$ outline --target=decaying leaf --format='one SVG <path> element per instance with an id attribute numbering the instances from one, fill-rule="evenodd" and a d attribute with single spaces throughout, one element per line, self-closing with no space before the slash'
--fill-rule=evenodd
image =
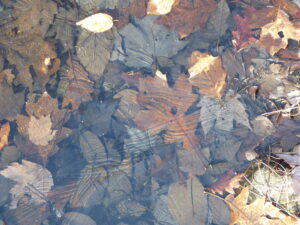
<path id="1" fill-rule="evenodd" d="M 85 18 L 84 19 L 77 22 L 76 25 L 81 27 L 91 32 L 95 33 L 99 33 L 104 32 L 112 28 L 113 24 L 113 19 L 110 15 L 103 13 L 97 13 Z"/>
<path id="2" fill-rule="evenodd" d="M 288 43 L 288 39 L 293 39 L 299 42 L 300 38 L 300 24 L 290 21 L 289 17 L 284 11 L 280 10 L 278 10 L 276 14 L 276 16 L 275 20 L 263 26 L 261 32 L 259 41 L 257 43 L 258 46 L 266 49 L 268 53 L 273 56 L 275 54 L 281 49 L 285 49 L 286 48 Z"/>
<path id="3" fill-rule="evenodd" d="M 190 75 L 189 81 L 195 86 L 198 87 L 201 93 L 209 97 L 216 98 L 221 98 L 226 84 L 226 80 L 227 74 L 223 68 L 221 59 L 219 56 L 215 57 L 207 53 L 203 53 L 196 51 L 194 51 L 191 56 L 189 60 L 190 65 L 188 71 Z"/>
<path id="4" fill-rule="evenodd" d="M 146 110 L 141 110 L 135 115 L 134 120 L 138 127 L 144 130 L 149 130 L 150 135 L 154 135 L 163 130 L 167 130 L 165 137 L 165 142 L 169 143 L 177 141 L 183 141 L 184 148 L 192 148 L 197 146 L 198 140 L 197 136 L 195 135 L 195 131 L 197 124 L 196 118 L 199 114 L 196 112 L 185 116 L 186 111 L 193 103 L 197 99 L 197 95 L 192 93 L 192 86 L 184 76 L 180 76 L 173 87 L 169 87 L 167 81 L 157 76 L 153 77 L 139 78 L 139 93 L 137 97 L 138 102 L 141 106 L 146 108 Z"/>
<path id="5" fill-rule="evenodd" d="M 239 182 L 244 175 L 242 174 L 237 174 L 233 169 L 229 170 L 216 182 L 212 184 L 209 188 L 212 192 L 218 193 L 222 195 L 224 191 L 227 191 L 229 193 L 234 194 L 234 189 L 240 187 L 240 183 Z"/>
<path id="6" fill-rule="evenodd" d="M 233 225 L 237 223 L 241 225 L 252 225 L 255 220 L 255 224 L 262 225 L 289 225 L 296 224 L 300 221 L 293 217 L 287 215 L 281 212 L 279 208 L 273 206 L 271 202 L 266 202 L 265 197 L 258 197 L 253 203 L 247 204 L 249 193 L 248 187 L 245 187 L 238 196 L 234 198 L 234 195 L 229 195 L 226 199 L 228 204 L 231 209 L 231 216 L 230 225 Z"/>
<path id="7" fill-rule="evenodd" d="M 112 31 L 108 31 L 103 33 L 98 33 L 92 34 L 86 30 L 82 30 L 79 36 L 76 48 L 79 60 L 84 67 L 89 72 L 93 74 L 102 74 L 110 58 L 111 51 L 113 46 L 113 40 L 114 36 Z"/>
<path id="8" fill-rule="evenodd" d="M 201 108 L 199 121 L 200 121 L 205 134 L 208 134 L 213 127 L 220 130 L 231 131 L 233 127 L 233 123 L 234 121 L 251 129 L 251 127 L 249 123 L 248 116 L 242 103 L 238 100 L 240 96 L 238 94 L 232 95 L 232 91 L 229 91 L 226 96 L 223 102 L 219 100 L 213 99 L 207 97 L 203 97 L 198 104 Z"/>
<path id="9" fill-rule="evenodd" d="M 202 225 L 206 224 L 207 215 L 208 211 L 207 200 L 206 196 L 204 193 L 204 189 L 202 185 L 197 178 L 191 178 L 184 183 L 180 182 L 171 184 L 169 188 L 168 195 L 168 209 L 179 225 L 187 225 L 185 224 L 194 225 Z"/>
<path id="10" fill-rule="evenodd" d="M 291 119 L 283 119 L 283 120 L 279 122 L 277 131 L 275 132 L 275 136 L 279 137 L 280 139 L 281 147 L 286 151 L 290 150 L 292 148 L 296 145 L 300 143 L 300 122 L 299 120 Z"/>
<path id="11" fill-rule="evenodd" d="M 192 1 L 186 0 L 182 0 L 173 7 L 171 12 L 166 15 L 161 16 L 156 22 L 159 24 L 164 24 L 168 28 L 177 30 L 181 38 L 187 37 L 189 35 L 194 31 L 205 26 L 207 21 L 216 8 L 217 6 L 217 2 L 212 0 L 198 0 Z"/>
<path id="12" fill-rule="evenodd" d="M 119 33 L 123 37 L 115 40 L 115 47 L 112 56 L 111 60 L 114 61 L 118 60 L 124 62 L 127 66 L 137 68 L 149 68 L 156 59 L 156 58 L 161 56 L 169 58 L 173 56 L 180 50 L 188 43 L 187 41 L 179 40 L 178 34 L 174 31 L 167 30 L 163 25 L 154 24 L 154 21 L 158 16 L 148 15 L 141 20 L 132 18 L 134 20 L 119 31 Z"/>
<path id="13" fill-rule="evenodd" d="M 63 101 L 61 105 L 66 106 L 71 103 L 73 110 L 76 110 L 82 102 L 85 102 L 91 100 L 91 94 L 93 91 L 93 82 L 88 78 L 88 74 L 80 64 L 78 61 L 69 59 L 67 62 L 68 66 L 65 68 L 64 72 L 60 74 L 59 92 L 60 95 L 63 96 Z"/>
<path id="14" fill-rule="evenodd" d="M 39 117 L 41 118 L 36 118 L 35 116 L 31 116 L 30 119 L 28 126 L 28 130 L 29 140 L 36 145 L 40 145 L 45 146 L 49 144 L 49 140 L 50 141 L 54 138 L 56 131 L 51 130 L 52 124 L 51 120 L 50 115 Z"/>
<path id="15" fill-rule="evenodd" d="M 8 146 L 8 138 L 10 131 L 10 125 L 8 122 L 2 125 L 0 125 L 0 150 L 2 150 L 7 144 Z"/>
<path id="16" fill-rule="evenodd" d="M 29 195 L 33 199 L 36 204 L 39 204 L 45 202 L 45 198 L 42 196 L 47 196 L 47 194 L 50 190 L 53 185 L 52 175 L 49 171 L 40 165 L 26 160 L 22 160 L 22 164 L 16 163 L 12 163 L 5 169 L 0 172 L 1 175 L 16 182 L 14 186 L 10 191 L 12 198 L 10 204 L 10 209 L 15 209 L 17 206 L 19 200 L 25 195 Z"/>
<path id="17" fill-rule="evenodd" d="M 163 15 L 167 14 L 171 11 L 173 4 L 174 6 L 175 0 L 150 0 L 148 3 L 147 10 L 147 14 L 156 15 Z"/>
<path id="18" fill-rule="evenodd" d="M 72 224 L 77 225 L 81 224 L 90 225 L 96 225 L 96 222 L 88 216 L 82 213 L 78 212 L 69 212 L 65 214 L 64 215 L 62 219 L 62 225 L 68 225 Z"/>
<path id="19" fill-rule="evenodd" d="M 106 9 L 110 9 L 112 10 L 118 8 L 124 8 L 128 6 L 129 4 L 130 3 L 136 1 L 134 0 L 76 0 L 77 4 L 79 5 L 82 10 L 89 12 L 95 10 Z"/>

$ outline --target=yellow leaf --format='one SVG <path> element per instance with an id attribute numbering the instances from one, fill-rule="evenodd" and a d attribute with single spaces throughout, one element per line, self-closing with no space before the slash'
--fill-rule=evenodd
<path id="1" fill-rule="evenodd" d="M 10 125 L 8 122 L 0 126 L 0 150 L 2 150 L 7 144 L 8 146 L 8 138 L 10 131 Z"/>
<path id="2" fill-rule="evenodd" d="M 261 31 L 260 38 L 260 39 L 257 44 L 260 47 L 266 48 L 267 52 L 272 56 L 277 53 L 280 49 L 284 49 L 286 48 L 288 43 L 288 39 L 293 39 L 299 41 L 300 39 L 300 26 L 295 23 L 294 23 L 289 20 L 289 16 L 284 12 L 282 10 L 278 10 L 277 15 L 275 21 L 273 21 L 263 26 Z"/>
<path id="3" fill-rule="evenodd" d="M 247 204 L 249 194 L 249 190 L 246 186 L 237 197 L 236 195 L 235 199 L 232 194 L 226 197 L 226 201 L 229 206 L 231 210 L 231 216 L 230 225 L 238 224 L 241 225 L 254 225 L 252 224 L 259 225 L 292 225 L 299 224 L 299 220 L 291 216 L 289 216 L 281 212 L 280 209 L 272 205 L 272 203 L 266 201 L 265 197 L 258 198 L 253 202 L 251 204 Z"/>
<path id="4" fill-rule="evenodd" d="M 147 14 L 156 15 L 163 15 L 168 14 L 172 9 L 173 4 L 174 6 L 175 0 L 150 0 L 148 3 L 147 10 Z"/>
<path id="5" fill-rule="evenodd" d="M 95 33 L 99 33 L 104 32 L 112 28 L 113 24 L 113 19 L 110 15 L 102 13 L 96 13 L 98 14 L 94 14 L 82 20 L 77 22 L 76 25 L 81 27 L 91 32 Z"/>

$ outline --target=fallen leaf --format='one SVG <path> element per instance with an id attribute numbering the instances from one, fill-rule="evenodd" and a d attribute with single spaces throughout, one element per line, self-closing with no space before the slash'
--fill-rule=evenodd
<path id="1" fill-rule="evenodd" d="M 164 24 L 168 28 L 177 30 L 180 36 L 180 38 L 184 38 L 188 36 L 193 32 L 200 28 L 204 28 L 209 18 L 215 10 L 217 6 L 217 2 L 212 0 L 198 0 L 192 1 L 186 0 L 182 0 L 173 7 L 171 12 L 166 15 L 162 16 L 155 22 L 159 24 Z"/>
<path id="2" fill-rule="evenodd" d="M 46 199 L 42 196 L 47 196 L 47 194 L 50 190 L 53 185 L 53 181 L 51 173 L 46 169 L 40 165 L 26 160 L 22 160 L 22 164 L 16 163 L 17 162 L 12 163 L 5 169 L 0 171 L 1 175 L 16 182 L 16 183 L 10 191 L 12 198 L 10 204 L 10 209 L 14 209 L 17 208 L 17 204 L 20 199 L 25 195 L 29 195 L 33 199 L 36 204 L 44 203 Z"/>
<path id="3" fill-rule="evenodd" d="M 70 104 L 72 105 L 72 109 L 74 110 L 78 109 L 79 105 L 83 102 L 88 101 L 92 99 L 91 94 L 94 90 L 93 87 L 94 83 L 88 78 L 88 74 L 80 64 L 77 60 L 69 59 L 67 62 L 67 66 L 62 71 L 64 71 L 60 73 L 60 80 L 58 88 L 58 94 L 63 97 L 62 107 L 64 107 Z"/>
<path id="4" fill-rule="evenodd" d="M 289 17 L 284 11 L 280 10 L 278 10 L 276 14 L 276 16 L 275 20 L 263 26 L 261 30 L 259 42 L 258 40 L 257 45 L 262 48 L 265 48 L 269 54 L 273 56 L 275 54 L 281 49 L 285 49 L 287 47 L 288 43 L 288 39 L 293 39 L 299 42 L 300 38 L 300 24 L 290 21 Z"/>
<path id="5" fill-rule="evenodd" d="M 96 222 L 88 216 L 82 213 L 78 212 L 67 212 L 69 213 L 65 213 L 62 219 L 62 225 L 78 224 L 92 225 L 96 225 Z"/>
<path id="6" fill-rule="evenodd" d="M 177 141 L 183 141 L 184 148 L 189 148 L 196 147 L 199 138 L 195 134 L 195 129 L 197 125 L 196 119 L 198 112 L 187 115 L 185 115 L 186 111 L 193 103 L 197 99 L 197 95 L 192 93 L 192 86 L 184 76 L 180 76 L 173 87 L 169 87 L 167 81 L 156 76 L 154 77 L 139 78 L 139 92 L 137 99 L 139 104 L 147 110 L 141 110 L 135 115 L 134 120 L 138 127 L 144 130 L 148 130 L 151 135 L 156 134 L 162 130 L 166 130 L 165 138 L 165 142 L 169 143 Z"/>
<path id="7" fill-rule="evenodd" d="M 0 125 L 0 150 L 2 150 L 7 144 L 8 146 L 8 138 L 10 131 L 10 126 L 9 122 L 4 123 L 6 124 Z"/>
<path id="8" fill-rule="evenodd" d="M 76 51 L 79 59 L 81 63 L 85 68 L 89 72 L 93 74 L 102 74 L 110 58 L 113 45 L 114 34 L 111 30 L 103 33 L 93 33 L 93 34 L 83 29 L 80 33 L 76 47 Z"/>
<path id="9" fill-rule="evenodd" d="M 212 99 L 207 97 L 203 97 L 197 105 L 201 107 L 200 114 L 199 122 L 201 122 L 202 127 L 206 136 L 212 128 L 220 130 L 231 131 L 233 127 L 233 123 L 234 121 L 251 129 L 246 111 L 244 106 L 239 100 L 240 95 L 236 94 L 232 95 L 232 91 L 229 91 L 223 100 Z"/>
<path id="10" fill-rule="evenodd" d="M 215 57 L 207 53 L 203 53 L 196 51 L 194 51 L 191 56 L 189 60 L 189 66 L 188 71 L 190 75 L 189 82 L 190 80 L 191 84 L 199 88 L 200 92 L 204 95 L 214 98 L 221 98 L 225 89 L 226 81 L 227 74 L 223 68 L 221 59 L 219 56 Z"/>
<path id="11" fill-rule="evenodd" d="M 232 194 L 226 197 L 226 202 L 231 209 L 231 216 L 230 225 L 233 225 L 237 223 L 241 225 L 251 225 L 255 220 L 255 224 L 260 225 L 290 225 L 295 224 L 300 221 L 295 218 L 285 214 L 281 212 L 279 208 L 273 206 L 271 202 L 266 202 L 266 197 L 259 197 L 253 202 L 251 204 L 247 204 L 249 193 L 248 187 L 244 187 L 238 196 L 234 198 Z"/>
<path id="12" fill-rule="evenodd" d="M 85 18 L 84 19 L 77 22 L 76 23 L 77 26 L 80 26 L 85 29 L 91 32 L 95 33 L 99 33 L 104 32 L 112 28 L 113 24 L 113 20 L 112 16 L 109 15 L 104 13 L 96 13 L 98 14 L 94 14 Z"/>
<path id="13" fill-rule="evenodd" d="M 50 113 L 49 115 L 40 117 L 41 118 L 36 118 L 35 116 L 31 116 L 30 119 L 28 126 L 28 130 L 29 140 L 36 145 L 40 145 L 45 146 L 49 144 L 49 140 L 50 142 L 54 137 L 56 133 L 56 131 L 54 131 L 50 128 L 52 128 L 52 124 L 50 116 Z"/>
<path id="14" fill-rule="evenodd" d="M 202 225 L 206 224 L 207 217 L 208 211 L 207 199 L 204 193 L 204 189 L 202 185 L 197 178 L 192 178 L 182 182 L 174 183 L 170 185 L 168 193 L 168 208 L 170 212 L 176 221 L 180 225 L 187 225 L 185 224 L 194 225 Z"/>
<path id="15" fill-rule="evenodd" d="M 86 12 L 90 12 L 95 10 L 108 9 L 113 10 L 119 8 L 124 8 L 128 6 L 128 5 L 137 0 L 76 0 L 76 2 L 81 9 L 82 10 Z"/>
<path id="16" fill-rule="evenodd" d="M 167 30 L 163 25 L 157 25 L 152 22 L 158 17 L 151 15 L 147 15 L 142 20 L 133 18 L 133 21 L 120 30 L 119 32 L 121 36 L 115 42 L 115 46 L 114 50 L 112 54 L 111 61 L 116 61 L 118 60 L 125 63 L 128 67 L 139 68 L 150 68 L 153 62 L 159 57 L 166 57 L 168 58 L 173 56 L 186 45 L 189 43 L 187 41 L 179 40 L 178 34 L 174 31 Z"/>
<path id="17" fill-rule="evenodd" d="M 289 14 L 295 18 L 299 19 L 299 12 L 300 10 L 298 6 L 293 1 L 287 0 L 271 0 L 272 4 L 277 8 L 282 10 Z"/>
<path id="18" fill-rule="evenodd" d="M 234 19 L 236 27 L 236 31 L 232 31 L 233 38 L 232 42 L 237 52 L 247 47 L 251 44 L 256 42 L 258 40 L 252 36 L 252 34 L 250 26 L 250 21 L 253 13 L 255 9 L 252 7 L 247 6 L 245 10 L 245 16 L 244 18 L 239 15 L 240 14 L 235 15 Z"/>
<path id="19" fill-rule="evenodd" d="M 147 14 L 156 15 L 163 15 L 167 14 L 171 11 L 173 4 L 174 6 L 175 0 L 150 0 L 148 3 L 147 10 Z"/>
<path id="20" fill-rule="evenodd" d="M 233 169 L 229 170 L 217 181 L 211 185 L 210 186 L 208 189 L 213 192 L 216 193 L 223 195 L 224 191 L 226 191 L 229 193 L 234 194 L 234 189 L 240 187 L 240 181 L 243 177 L 245 175 L 241 174 L 237 174 Z"/>
<path id="21" fill-rule="evenodd" d="M 287 151 L 294 147 L 296 145 L 300 143 L 300 122 L 299 120 L 291 119 L 284 119 L 280 121 L 279 122 L 278 127 L 274 135 L 280 138 L 280 143 L 285 152 L 286 151 Z"/>

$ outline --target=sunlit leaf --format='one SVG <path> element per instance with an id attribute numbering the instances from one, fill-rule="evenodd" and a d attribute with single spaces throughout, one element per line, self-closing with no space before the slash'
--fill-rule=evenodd
<path id="1" fill-rule="evenodd" d="M 172 7 L 175 2 L 175 0 L 150 0 L 148 3 L 147 10 L 147 14 L 156 15 L 163 15 L 167 14 L 171 11 Z"/>
<path id="2" fill-rule="evenodd" d="M 104 32 L 112 28 L 113 24 L 113 19 L 110 15 L 103 13 L 97 13 L 85 18 L 84 19 L 77 22 L 76 25 L 81 27 L 91 32 L 95 33 L 99 33 Z"/>
<path id="3" fill-rule="evenodd" d="M 8 138 L 10 131 L 10 125 L 8 122 L 2 125 L 0 125 L 0 150 L 2 150 L 7 144 L 8 146 Z"/>

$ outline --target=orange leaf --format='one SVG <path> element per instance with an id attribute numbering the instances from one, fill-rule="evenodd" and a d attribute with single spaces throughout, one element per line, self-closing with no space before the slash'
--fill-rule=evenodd
<path id="1" fill-rule="evenodd" d="M 168 28 L 177 30 L 181 38 L 186 37 L 196 30 L 202 28 L 204 28 L 209 18 L 217 7 L 217 1 L 211 0 L 196 0 L 192 1 L 186 0 L 181 0 L 178 4 L 173 7 L 171 12 L 166 15 L 162 16 L 156 22 L 159 24 L 164 24 Z"/>
<path id="2" fill-rule="evenodd" d="M 188 69 L 190 76 L 189 80 L 194 86 L 198 87 L 201 93 L 209 97 L 216 98 L 221 98 L 223 94 L 226 83 L 227 74 L 223 68 L 221 59 L 219 56 L 215 57 L 207 53 L 203 53 L 196 51 L 194 51 L 189 59 L 190 63 L 189 69 Z"/>
<path id="3" fill-rule="evenodd" d="M 0 127 L 0 150 L 2 150 L 7 144 L 8 146 L 8 138 L 10 131 L 10 126 L 8 122 L 6 123 L 1 126 Z"/>

